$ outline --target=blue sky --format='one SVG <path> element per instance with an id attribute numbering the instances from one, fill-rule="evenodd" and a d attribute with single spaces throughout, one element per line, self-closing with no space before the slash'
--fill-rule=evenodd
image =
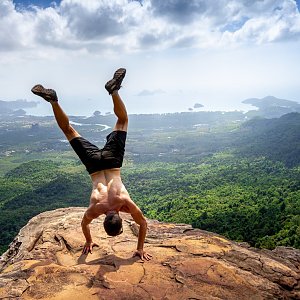
<path id="1" fill-rule="evenodd" d="M 299 71 L 300 67 L 300 28 L 299 1 L 289 0 L 143 0 L 141 5 L 138 1 L 120 0 L 101 0 L 23 1 L 1 0 L 0 7 L 0 100 L 26 99 L 40 102 L 34 113 L 51 114 L 51 108 L 29 92 L 32 85 L 39 83 L 57 90 L 61 102 L 68 114 L 91 114 L 95 109 L 104 112 L 112 110 L 110 99 L 103 87 L 117 67 L 126 67 L 128 72 L 121 92 L 130 113 L 140 113 L 186 111 L 196 103 L 204 104 L 203 110 L 246 110 L 250 108 L 240 102 L 245 99 L 255 97 L 260 98 L 270 95 L 285 99 L 300 101 Z"/>
<path id="2" fill-rule="evenodd" d="M 58 4 L 60 4 L 61 1 L 57 1 L 39 0 L 15 0 L 14 3 L 19 7 L 27 7 L 32 5 L 39 6 L 45 8 L 53 5 L 54 1 L 55 2 Z"/>

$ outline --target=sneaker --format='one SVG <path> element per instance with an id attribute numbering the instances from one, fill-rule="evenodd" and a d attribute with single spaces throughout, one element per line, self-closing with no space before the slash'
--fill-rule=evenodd
<path id="1" fill-rule="evenodd" d="M 35 85 L 31 90 L 33 93 L 43 98 L 48 102 L 57 102 L 58 100 L 57 95 L 55 91 L 56 90 L 50 89 L 45 89 L 42 85 L 38 84 L 39 85 Z"/>
<path id="2" fill-rule="evenodd" d="M 105 89 L 109 92 L 107 93 L 111 94 L 114 92 L 112 91 L 119 90 L 121 87 L 121 85 L 126 73 L 126 69 L 124 68 L 119 68 L 114 74 L 113 78 L 110 80 L 105 84 Z"/>

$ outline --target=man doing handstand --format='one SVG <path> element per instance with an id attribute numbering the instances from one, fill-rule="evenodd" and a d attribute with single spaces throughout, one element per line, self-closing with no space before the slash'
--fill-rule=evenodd
<path id="1" fill-rule="evenodd" d="M 90 198 L 90 204 L 83 217 L 81 224 L 83 233 L 86 239 L 86 242 L 83 249 L 83 254 L 88 254 L 96 244 L 93 242 L 90 231 L 89 226 L 92 220 L 105 213 L 104 228 L 108 235 L 112 236 L 116 236 L 122 233 L 122 220 L 119 215 L 119 211 L 130 213 L 136 223 L 140 225 L 139 230 L 137 248 L 134 255 L 147 260 L 151 259 L 151 255 L 145 252 L 143 249 L 147 228 L 147 222 L 141 211 L 138 207 L 131 199 L 121 179 L 120 169 L 122 165 L 125 149 L 125 145 L 128 123 L 128 118 L 125 106 L 121 98 L 118 93 L 126 73 L 125 68 L 120 68 L 114 74 L 113 78 L 106 83 L 105 88 L 112 97 L 114 108 L 114 112 L 117 117 L 117 121 L 112 131 L 106 138 L 107 140 L 104 148 L 100 149 L 82 137 L 70 124 L 67 116 L 62 109 L 60 105 L 55 91 L 51 89 L 46 89 L 41 85 L 37 85 L 32 88 L 32 92 L 51 103 L 56 121 L 89 173 L 92 181 L 92 192 Z"/>

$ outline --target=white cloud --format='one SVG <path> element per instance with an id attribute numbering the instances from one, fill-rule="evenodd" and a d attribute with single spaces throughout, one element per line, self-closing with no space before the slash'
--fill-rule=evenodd
<path id="1" fill-rule="evenodd" d="M 262 1 L 238 0 L 166 0 L 162 1 L 156 0 L 133 1 L 125 0 L 62 0 L 60 5 L 46 8 L 39 8 L 35 7 L 28 10 L 16 10 L 12 0 L 2 0 L 0 4 L 0 51 L 17 51 L 21 50 L 29 51 L 34 49 L 35 53 L 45 53 L 46 48 L 93 52 L 113 52 L 124 51 L 129 52 L 173 48 L 213 48 L 244 44 L 258 44 L 299 38 L 300 32 L 300 17 L 295 0 L 266 0 Z"/>
<path id="2" fill-rule="evenodd" d="M 269 94 L 286 99 L 299 100 L 300 91 L 298 79 L 300 43 L 295 42 L 299 39 L 300 25 L 299 12 L 293 0 L 166 0 L 162 1 L 154 0 L 133 1 L 125 0 L 63 0 L 60 4 L 45 8 L 33 7 L 16 9 L 11 0 L 0 0 L 0 99 L 7 100 L 24 99 L 37 100 L 30 90 L 34 84 L 39 83 L 57 90 L 68 113 L 90 114 L 96 109 L 103 111 L 112 111 L 111 103 L 103 84 L 109 79 L 115 68 L 126 67 L 128 71 L 121 94 L 125 98 L 129 113 L 181 111 L 193 106 L 197 98 L 208 109 L 223 109 L 240 108 L 239 104 L 241 100 L 251 97 L 263 97 Z M 42 101 L 39 107 L 45 114 L 52 114 L 51 107 Z"/>
<path id="3" fill-rule="evenodd" d="M 300 35 L 300 14 L 294 1 L 267 1 L 270 5 L 266 11 L 266 2 L 264 7 L 255 5 L 249 12 L 249 17 L 251 14 L 251 18 L 246 21 L 242 27 L 234 32 L 227 31 L 223 34 L 222 39 L 223 44 L 228 45 L 229 43 L 233 44 L 240 43 L 252 43 L 259 44 L 295 39 L 299 39 Z"/>
<path id="4" fill-rule="evenodd" d="M 20 25 L 24 22 L 26 17 L 21 13 L 16 12 L 12 1 L 8 0 L 3 0 L 0 4 L 0 51 L 10 51 L 21 48 L 22 46 L 26 46 L 26 39 L 24 36 L 24 31 Z"/>

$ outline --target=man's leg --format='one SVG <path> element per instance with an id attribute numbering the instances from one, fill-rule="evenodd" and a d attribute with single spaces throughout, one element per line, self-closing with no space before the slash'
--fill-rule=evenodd
<path id="1" fill-rule="evenodd" d="M 55 118 L 59 126 L 64 133 L 68 140 L 69 141 L 76 137 L 80 137 L 79 133 L 69 124 L 69 119 L 60 106 L 58 102 L 58 98 L 55 90 L 51 89 L 47 89 L 45 88 L 40 84 L 36 84 L 31 90 L 34 94 L 39 96 L 41 97 L 52 105 L 53 110 Z"/>
<path id="2" fill-rule="evenodd" d="M 122 131 L 126 131 L 127 133 L 128 123 L 128 117 L 127 113 L 126 108 L 118 92 L 118 90 L 116 90 L 111 93 L 114 106 L 114 112 L 118 119 L 113 129 L 115 131 L 119 130 Z"/>
<path id="3" fill-rule="evenodd" d="M 121 85 L 126 73 L 126 69 L 124 68 L 118 68 L 120 69 L 116 70 L 114 74 L 112 79 L 108 81 L 105 85 L 105 88 L 112 97 L 113 102 L 114 106 L 114 112 L 118 119 L 113 129 L 115 131 L 119 130 L 120 131 L 126 131 L 127 133 L 128 123 L 128 118 L 126 109 L 124 104 L 121 98 L 118 93 L 118 91 L 121 87 Z"/>
<path id="4" fill-rule="evenodd" d="M 69 142 L 70 141 L 76 137 L 80 137 L 80 134 L 70 125 L 68 116 L 65 113 L 62 109 L 58 102 L 49 102 L 51 103 L 54 114 L 56 120 L 58 125 L 65 135 Z"/>

